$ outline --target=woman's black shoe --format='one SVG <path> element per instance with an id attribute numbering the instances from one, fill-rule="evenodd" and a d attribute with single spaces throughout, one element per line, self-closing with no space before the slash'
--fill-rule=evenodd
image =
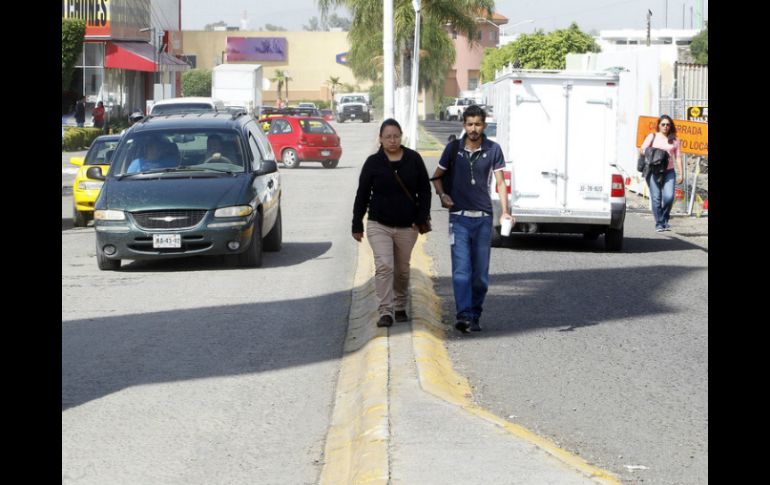
<path id="1" fill-rule="evenodd" d="M 377 324 L 378 327 L 389 327 L 393 325 L 393 318 L 389 315 L 382 315 L 378 321 Z"/>

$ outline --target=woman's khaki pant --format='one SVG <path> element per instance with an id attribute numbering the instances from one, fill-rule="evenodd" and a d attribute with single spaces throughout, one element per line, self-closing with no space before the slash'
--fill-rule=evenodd
<path id="1" fill-rule="evenodd" d="M 376 293 L 379 300 L 379 315 L 392 315 L 393 311 L 407 310 L 408 292 L 411 253 L 418 235 L 418 231 L 412 228 L 391 227 L 369 220 L 367 224 L 367 238 L 374 254 L 375 266 L 375 281 Z"/>

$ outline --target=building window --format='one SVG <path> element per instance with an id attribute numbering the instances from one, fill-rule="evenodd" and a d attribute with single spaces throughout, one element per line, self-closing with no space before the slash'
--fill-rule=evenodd
<path id="1" fill-rule="evenodd" d="M 483 32 L 481 31 L 479 31 L 476 36 L 478 41 L 482 41 L 483 37 L 482 36 Z"/>
<path id="2" fill-rule="evenodd" d="M 497 31 L 495 30 L 490 30 L 489 33 L 489 41 L 495 42 L 497 40 L 496 37 Z"/>
<path id="3" fill-rule="evenodd" d="M 186 63 L 194 70 L 197 66 L 197 55 L 182 55 L 181 54 L 180 59 Z"/>

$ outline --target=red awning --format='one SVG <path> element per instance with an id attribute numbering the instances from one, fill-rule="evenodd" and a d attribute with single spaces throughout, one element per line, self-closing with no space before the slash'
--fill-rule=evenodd
<path id="1" fill-rule="evenodd" d="M 107 42 L 104 66 L 108 68 L 114 68 L 138 71 L 155 72 L 155 60 L 154 49 L 152 45 L 146 42 L 125 42 L 111 41 Z"/>

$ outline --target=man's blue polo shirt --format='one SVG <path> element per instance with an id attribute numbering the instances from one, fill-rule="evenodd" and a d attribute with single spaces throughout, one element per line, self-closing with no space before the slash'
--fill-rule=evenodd
<path id="1" fill-rule="evenodd" d="M 455 157 L 453 170 L 451 198 L 455 204 L 450 211 L 465 210 L 480 210 L 491 214 L 493 210 L 489 188 L 494 171 L 503 170 L 506 166 L 500 145 L 483 135 L 480 149 L 472 153 L 465 148 L 465 142 L 467 135 L 464 135 L 458 147 L 458 151 Z M 449 164 L 449 151 L 455 142 L 451 142 L 445 147 L 438 164 L 439 169 L 446 170 Z"/>

